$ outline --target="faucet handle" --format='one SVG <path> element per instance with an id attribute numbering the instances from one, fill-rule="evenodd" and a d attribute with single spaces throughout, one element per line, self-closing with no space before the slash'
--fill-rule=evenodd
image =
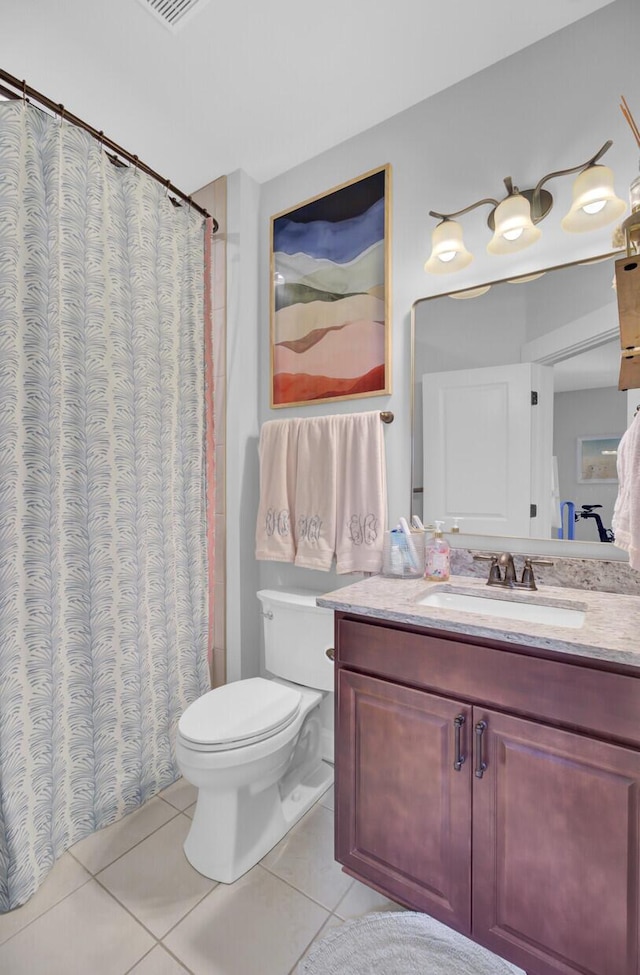
<path id="1" fill-rule="evenodd" d="M 525 557 L 521 581 L 522 585 L 532 590 L 536 590 L 537 588 L 535 580 L 532 562 L 531 558 Z"/>
<path id="2" fill-rule="evenodd" d="M 498 584 L 502 582 L 500 570 L 498 563 L 498 556 L 495 554 L 489 554 L 473 553 L 473 560 L 482 561 L 490 561 L 491 565 L 490 566 L 487 584 L 492 585 Z"/>
<path id="3" fill-rule="evenodd" d="M 502 579 L 498 562 L 498 557 L 495 555 L 491 557 L 491 562 L 487 584 L 490 585 L 501 582 Z"/>
<path id="4" fill-rule="evenodd" d="M 526 556 L 524 560 L 524 564 L 521 581 L 522 585 L 532 590 L 537 590 L 534 574 L 533 565 L 554 565 L 553 561 L 548 559 L 537 559 L 532 557 Z"/>

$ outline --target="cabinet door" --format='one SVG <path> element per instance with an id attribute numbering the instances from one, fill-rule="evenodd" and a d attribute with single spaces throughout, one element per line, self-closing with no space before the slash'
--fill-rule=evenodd
<path id="1" fill-rule="evenodd" d="M 481 778 L 473 780 L 473 935 L 486 946 L 536 975 L 638 975 L 638 892 L 640 755 L 632 750 L 512 717 L 474 709 L 473 721 L 486 720 L 482 756 L 475 754 L 474 769 L 480 757 L 488 765 Z"/>
<path id="2" fill-rule="evenodd" d="M 337 692 L 336 775 L 336 858 L 354 873 L 408 906 L 424 911 L 462 931 L 470 931 L 470 782 L 469 727 L 471 708 L 434 695 L 345 670 L 339 671 Z M 457 728 L 454 720 L 460 716 L 465 720 L 459 728 L 460 749 L 465 760 L 459 770 L 455 770 Z"/>

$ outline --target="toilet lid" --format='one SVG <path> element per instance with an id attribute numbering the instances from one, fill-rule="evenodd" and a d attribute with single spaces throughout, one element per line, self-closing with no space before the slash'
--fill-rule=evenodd
<path id="1" fill-rule="evenodd" d="M 179 732 L 186 739 L 197 744 L 223 745 L 246 744 L 271 736 L 284 728 L 292 722 L 300 710 L 302 695 L 296 689 L 262 678 L 250 678 L 226 684 L 203 695 L 189 706 L 179 720 Z"/>

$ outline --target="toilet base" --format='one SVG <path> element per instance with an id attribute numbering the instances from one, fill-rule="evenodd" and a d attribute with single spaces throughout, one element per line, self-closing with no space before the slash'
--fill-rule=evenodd
<path id="1" fill-rule="evenodd" d="M 228 884 L 232 883 L 254 866 L 275 846 L 309 809 L 331 786 L 334 778 L 333 767 L 321 760 L 302 776 L 296 776 L 289 789 L 285 778 L 258 792 L 253 791 L 249 786 L 224 792 L 212 791 L 200 787 L 192 825 L 184 845 L 184 852 L 189 862 L 198 872 L 211 879 Z"/>

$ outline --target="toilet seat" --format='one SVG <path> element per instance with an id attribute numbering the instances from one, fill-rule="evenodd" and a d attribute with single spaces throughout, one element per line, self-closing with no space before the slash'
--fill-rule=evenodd
<path id="1" fill-rule="evenodd" d="M 251 678 L 230 683 L 214 689 L 199 698 L 188 707 L 179 720 L 178 731 L 186 747 L 196 750 L 209 752 L 241 748 L 270 738 L 290 725 L 300 712 L 302 694 L 292 687 L 262 678 Z"/>

